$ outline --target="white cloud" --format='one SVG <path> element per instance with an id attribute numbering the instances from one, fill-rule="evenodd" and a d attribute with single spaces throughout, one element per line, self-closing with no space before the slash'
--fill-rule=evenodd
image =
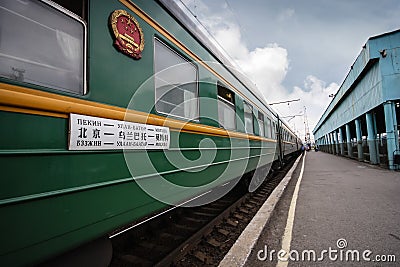
<path id="1" fill-rule="evenodd" d="M 281 47 L 277 44 L 268 44 L 264 47 L 255 49 L 250 51 L 243 40 L 240 27 L 236 24 L 226 20 L 219 16 L 209 16 L 206 20 L 202 21 L 218 42 L 247 76 L 256 84 L 259 90 L 265 97 L 267 101 L 278 101 L 286 97 L 286 90 L 281 84 L 285 77 L 288 69 L 289 63 L 287 50 Z"/>
<path id="2" fill-rule="evenodd" d="M 331 83 L 328 85 L 324 82 L 316 77 L 311 75 L 306 77 L 304 84 L 304 88 L 295 87 L 293 91 L 289 96 L 292 99 L 301 99 L 301 102 L 299 103 L 306 107 L 306 112 L 309 125 L 309 131 L 311 132 L 316 125 L 319 119 L 332 99 L 328 95 L 336 93 L 339 88 L 339 85 L 335 83 Z M 299 123 L 299 119 L 297 117 L 296 122 Z M 304 131 L 301 131 L 301 134 L 304 135 Z M 303 123 L 304 126 L 304 120 Z"/>
<path id="3" fill-rule="evenodd" d="M 229 23 L 228 25 L 225 21 L 224 25 L 218 25 L 210 30 L 217 41 L 224 49 L 230 56 L 237 60 L 247 56 L 249 52 L 247 48 L 243 42 L 241 36 L 240 28 L 235 24 Z"/>
<path id="4" fill-rule="evenodd" d="M 291 8 L 286 8 L 288 9 L 284 9 L 278 16 L 278 20 L 279 22 L 283 22 L 287 20 L 288 20 L 294 16 L 295 12 L 295 10 Z"/>
<path id="5" fill-rule="evenodd" d="M 310 133 L 330 101 L 329 94 L 336 93 L 339 87 L 335 82 L 328 85 L 323 81 L 312 75 L 308 75 L 305 79 L 302 87 L 296 86 L 291 90 L 287 90 L 282 84 L 287 74 L 290 63 L 287 50 L 275 43 L 270 44 L 250 50 L 243 39 L 241 29 L 238 24 L 232 21 L 229 14 L 224 14 L 220 12 L 217 14 L 210 14 L 211 9 L 207 10 L 203 8 L 202 11 L 208 13 L 198 14 L 198 17 L 201 21 L 225 50 L 235 61 L 243 71 L 257 86 L 259 90 L 264 96 L 268 103 L 297 99 L 302 99 L 298 102 L 294 102 L 289 104 L 275 105 L 272 107 L 283 117 L 287 117 L 286 119 L 291 127 L 295 130 L 301 138 L 304 138 L 305 130 L 304 116 L 298 116 L 291 118 L 292 115 L 304 114 L 304 107 L 306 107 L 306 112 L 308 120 L 309 131 Z M 294 16 L 294 10 L 288 9 L 281 14 L 283 20 Z"/>
<path id="6" fill-rule="evenodd" d="M 289 64 L 287 50 L 274 43 L 262 48 L 257 48 L 236 61 L 238 64 L 248 76 L 257 86 L 258 88 L 265 97 L 267 101 L 278 101 L 285 97 L 286 91 L 281 84 L 285 77 L 288 69 Z"/>

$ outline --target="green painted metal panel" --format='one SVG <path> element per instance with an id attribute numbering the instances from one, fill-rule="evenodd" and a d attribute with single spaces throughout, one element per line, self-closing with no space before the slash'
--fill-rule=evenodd
<path id="1" fill-rule="evenodd" d="M 172 188 L 160 188 L 161 192 L 173 203 L 192 197 L 206 189 L 208 184 L 222 177 L 217 183 L 223 183 L 276 159 L 276 143 L 253 141 L 171 131 L 171 146 L 169 151 L 131 151 L 124 155 L 123 151 L 68 151 L 68 119 L 0 111 L 0 167 L 2 171 L 0 182 L 0 228 L 5 229 L 0 246 L 0 261 L 6 266 L 34 263 L 94 239 L 142 217 L 150 215 L 167 205 L 149 196 L 138 184 L 139 180 L 148 186 L 158 188 L 157 174 L 178 185 L 190 187 L 205 186 L 197 191 L 176 191 Z M 13 82 L 15 84 L 121 107 L 126 107 L 132 97 L 145 82 L 143 91 L 136 95 L 134 106 L 137 110 L 154 113 L 154 106 L 153 55 L 153 41 L 155 36 L 163 37 L 153 28 L 118 1 L 104 1 L 94 0 L 90 2 L 89 19 L 88 93 L 82 97 L 42 87 Z M 141 60 L 134 60 L 119 52 L 113 46 L 113 39 L 108 20 L 111 13 L 117 9 L 124 9 L 135 16 L 143 30 L 145 37 L 145 47 Z M 156 1 L 141 0 L 136 1 L 139 7 L 203 60 L 215 62 L 215 58 L 170 16 Z M 199 71 L 200 123 L 218 127 L 217 88 L 218 77 L 194 61 Z M 263 106 L 225 67 L 213 64 L 214 69 L 259 106 Z M 244 132 L 243 98 L 235 93 L 236 110 L 238 118 L 237 131 Z M 174 50 L 189 58 L 184 52 L 164 38 Z M 193 166 L 207 166 L 200 171 L 191 172 Z M 132 174 L 129 168 L 132 164 L 138 166 Z"/>

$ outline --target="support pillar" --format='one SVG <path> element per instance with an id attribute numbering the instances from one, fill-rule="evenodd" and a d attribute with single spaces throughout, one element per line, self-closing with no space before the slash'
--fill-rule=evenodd
<path id="1" fill-rule="evenodd" d="M 327 137 L 325 134 L 323 138 L 324 138 L 324 152 L 328 152 L 328 142 Z"/>
<path id="2" fill-rule="evenodd" d="M 395 151 L 398 153 L 400 152 L 395 150 L 398 150 L 399 150 L 397 122 L 396 114 L 395 109 L 395 103 L 390 101 L 384 103 L 385 122 L 387 138 L 387 147 L 388 155 L 389 169 L 396 169 L 395 165 L 394 164 L 394 155 Z M 397 168 L 399 167 L 396 164 Z"/>
<path id="3" fill-rule="evenodd" d="M 339 151 L 338 136 L 338 132 L 335 130 L 333 133 L 335 145 L 335 154 L 339 155 L 340 154 Z"/>
<path id="4" fill-rule="evenodd" d="M 373 118 L 375 134 L 375 146 L 377 154 L 377 161 L 379 165 L 381 163 L 380 158 L 380 143 L 379 145 L 380 139 L 380 134 L 378 134 L 378 130 L 377 123 L 376 113 L 373 113 Z"/>
<path id="5" fill-rule="evenodd" d="M 331 133 L 332 143 L 332 154 L 334 154 L 334 156 L 337 152 L 336 147 L 335 132 L 333 132 Z"/>
<path id="6" fill-rule="evenodd" d="M 322 151 L 323 151 L 324 145 L 324 139 L 323 135 L 320 139 L 320 145 L 319 150 Z"/>
<path id="7" fill-rule="evenodd" d="M 329 139 L 329 136 L 327 135 L 325 135 L 325 152 L 330 153 L 330 145 L 329 141 L 330 143 Z"/>
<path id="8" fill-rule="evenodd" d="M 358 159 L 359 161 L 363 161 L 364 157 L 363 156 L 362 137 L 361 125 L 361 121 L 360 119 L 356 119 L 355 121 L 356 131 L 357 145 L 358 155 Z"/>
<path id="9" fill-rule="evenodd" d="M 339 129 L 339 139 L 340 149 L 340 153 L 343 157 L 344 153 L 344 148 L 343 133 L 341 126 Z"/>
<path id="10" fill-rule="evenodd" d="M 329 153 L 330 153 L 330 144 L 329 135 L 327 134 L 325 135 L 326 145 L 326 152 Z"/>
<path id="11" fill-rule="evenodd" d="M 367 140 L 369 148 L 370 158 L 370 162 L 373 164 L 377 164 L 379 163 L 379 159 L 377 146 L 376 141 L 376 130 L 375 126 L 376 124 L 374 120 L 375 119 L 372 112 L 368 112 L 370 113 L 366 113 L 367 129 Z"/>
<path id="12" fill-rule="evenodd" d="M 353 157 L 353 153 L 351 141 L 351 134 L 350 125 L 348 124 L 346 124 L 346 138 L 348 151 L 348 155 L 349 157 Z"/>
<path id="13" fill-rule="evenodd" d="M 330 141 L 330 152 L 331 154 L 335 154 L 334 145 L 333 134 L 331 133 L 328 134 Z"/>

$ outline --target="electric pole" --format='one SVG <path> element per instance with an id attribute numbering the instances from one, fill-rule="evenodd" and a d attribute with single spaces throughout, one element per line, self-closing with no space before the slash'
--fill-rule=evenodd
<path id="1" fill-rule="evenodd" d="M 311 139 L 309 130 L 308 121 L 306 113 L 306 108 L 304 105 L 304 119 L 305 139 L 305 143 L 307 144 L 311 144 Z"/>

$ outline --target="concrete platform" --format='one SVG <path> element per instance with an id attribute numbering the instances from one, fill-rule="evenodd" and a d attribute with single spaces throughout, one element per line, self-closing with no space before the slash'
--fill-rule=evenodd
<path id="1" fill-rule="evenodd" d="M 306 154 L 304 164 L 304 172 L 301 172 L 302 159 L 292 174 L 292 178 L 276 205 L 272 215 L 264 218 L 265 225 L 255 244 L 248 244 L 244 241 L 234 245 L 248 250 L 246 259 L 242 261 L 227 257 L 221 262 L 221 266 L 273 266 L 400 266 L 400 172 L 391 171 L 363 163 L 325 153 L 311 151 Z M 289 262 L 278 260 L 278 254 L 281 259 L 290 257 Z"/>

